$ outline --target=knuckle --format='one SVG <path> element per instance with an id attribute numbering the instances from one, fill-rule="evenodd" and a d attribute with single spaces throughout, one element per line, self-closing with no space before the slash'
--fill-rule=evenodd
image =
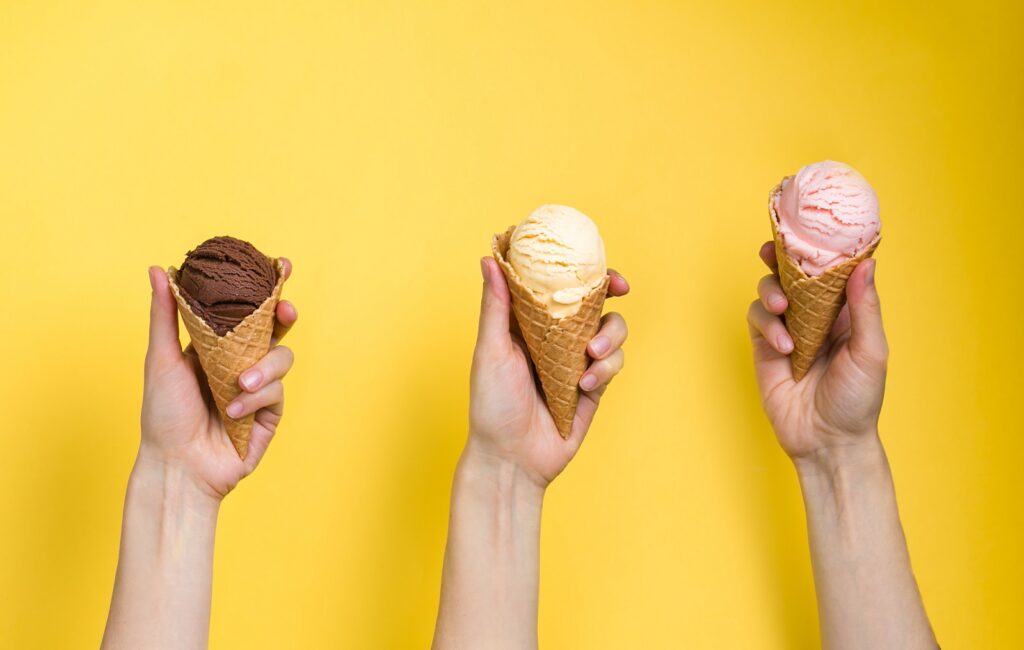
<path id="1" fill-rule="evenodd" d="M 878 361 L 884 365 L 888 363 L 890 356 L 890 350 L 887 341 L 883 340 L 879 347 L 878 354 Z"/>
<path id="2" fill-rule="evenodd" d="M 760 304 L 760 300 L 755 300 L 750 303 L 748 308 L 747 315 L 748 321 L 752 324 L 756 324 L 758 321 L 757 317 L 758 311 Z"/>
<path id="3" fill-rule="evenodd" d="M 615 353 L 605 360 L 609 375 L 613 375 L 619 372 L 624 366 L 624 359 L 625 355 L 623 350 L 619 349 Z"/>
<path id="4" fill-rule="evenodd" d="M 778 281 L 774 275 L 770 275 L 763 277 L 759 284 L 759 290 L 763 295 L 780 288 Z"/>
<path id="5" fill-rule="evenodd" d="M 606 317 L 607 319 L 604 325 L 609 329 L 608 333 L 612 335 L 613 339 L 624 339 L 628 332 L 624 318 L 618 312 L 611 312 Z"/>
<path id="6" fill-rule="evenodd" d="M 876 342 L 868 343 L 858 346 L 856 357 L 866 370 L 870 370 L 875 372 L 882 371 L 887 367 L 889 356 L 889 350 L 886 341 L 880 343 Z"/>

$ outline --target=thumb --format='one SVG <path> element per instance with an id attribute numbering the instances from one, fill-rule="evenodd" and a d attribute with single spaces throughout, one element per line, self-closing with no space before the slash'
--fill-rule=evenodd
<path id="1" fill-rule="evenodd" d="M 486 257 L 481 259 L 481 268 L 484 280 L 478 334 L 478 347 L 509 340 L 510 314 L 510 295 L 504 275 L 493 258 Z"/>
<path id="2" fill-rule="evenodd" d="M 888 357 L 888 346 L 883 328 L 879 295 L 874 279 L 877 262 L 869 258 L 858 265 L 851 275 L 846 288 L 851 324 L 851 334 L 849 344 L 851 352 L 858 360 L 877 366 L 884 366 Z"/>
<path id="3" fill-rule="evenodd" d="M 149 332 L 149 345 L 147 353 L 147 368 L 154 364 L 158 364 L 178 357 L 182 352 L 178 337 L 178 324 L 176 304 L 170 290 L 166 273 L 163 269 L 154 266 L 149 268 L 149 277 L 152 290 Z"/>

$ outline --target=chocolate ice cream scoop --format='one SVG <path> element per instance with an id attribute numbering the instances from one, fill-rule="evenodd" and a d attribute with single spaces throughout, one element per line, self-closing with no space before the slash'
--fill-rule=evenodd
<path id="1" fill-rule="evenodd" d="M 272 294 L 277 280 L 274 262 L 247 242 L 226 236 L 209 239 L 188 253 L 177 278 L 182 295 L 195 314 L 201 318 L 220 336 L 224 336 L 256 309 Z"/>

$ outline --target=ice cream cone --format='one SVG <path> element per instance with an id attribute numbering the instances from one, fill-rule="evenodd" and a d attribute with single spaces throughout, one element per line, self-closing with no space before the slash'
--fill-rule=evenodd
<path id="1" fill-rule="evenodd" d="M 206 376 L 215 403 L 227 433 L 240 458 L 245 459 L 255 416 L 251 414 L 239 419 L 230 418 L 224 410 L 241 392 L 238 382 L 240 374 L 253 365 L 269 351 L 274 326 L 276 309 L 284 281 L 284 268 L 281 260 L 275 260 L 277 282 L 271 295 L 255 310 L 224 336 L 218 336 L 204 320 L 195 314 L 182 295 L 177 282 L 178 270 L 172 266 L 168 270 L 169 283 L 183 320 Z"/>
<path id="2" fill-rule="evenodd" d="M 771 190 L 769 198 L 769 213 L 782 287 L 788 301 L 785 317 L 787 329 L 794 343 L 791 360 L 794 379 L 799 381 L 806 375 L 819 351 L 827 339 L 833 325 L 846 300 L 845 290 L 849 277 L 858 264 L 872 255 L 880 240 L 879 236 L 856 256 L 830 268 L 819 276 L 811 277 L 804 272 L 798 261 L 787 254 L 783 239 L 779 232 L 779 217 L 776 211 L 776 197 L 782 190 L 781 183 Z"/>
<path id="3" fill-rule="evenodd" d="M 588 364 L 586 349 L 589 342 L 598 330 L 609 281 L 608 276 L 583 299 L 581 307 L 575 314 L 555 319 L 548 310 L 522 282 L 516 272 L 507 260 L 507 253 L 515 226 L 503 233 L 495 235 L 492 241 L 493 256 L 504 272 L 511 294 L 513 314 L 524 339 L 540 381 L 547 405 L 562 438 L 568 438 L 574 419 L 579 397 L 578 383 Z"/>

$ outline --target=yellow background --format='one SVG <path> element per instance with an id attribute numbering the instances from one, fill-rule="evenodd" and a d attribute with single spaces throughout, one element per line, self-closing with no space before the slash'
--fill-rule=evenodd
<path id="1" fill-rule="evenodd" d="M 763 270 L 755 252 L 768 235 L 766 192 L 782 175 L 823 157 L 848 161 L 869 177 L 881 197 L 884 227 L 878 274 L 893 354 L 882 424 L 915 568 L 938 637 L 947 648 L 1020 648 L 1022 593 L 1021 417 L 1021 162 L 1024 145 L 1024 14 L 1019 3 L 859 3 L 856 9 L 823 2 L 335 3 L 59 3 L 8 0 L 0 4 L 0 201 L 3 253 L 0 491 L 0 634 L 6 647 L 91 647 L 100 639 L 113 578 L 124 486 L 136 447 L 148 303 L 147 264 L 174 265 L 201 239 L 229 232 L 296 263 L 285 293 L 300 310 L 284 427 L 260 470 L 225 501 L 218 534 L 211 641 L 218 648 L 426 647 L 435 617 L 451 474 L 465 435 L 468 372 L 480 286 L 477 258 L 488 252 L 488 238 L 545 201 L 575 205 L 599 222 L 611 264 L 631 279 L 634 294 L 613 304 L 631 324 L 626 370 L 610 392 L 585 447 L 547 496 L 542 547 L 541 642 L 549 648 L 805 648 L 817 645 L 816 616 L 801 503 L 795 477 L 762 416 L 752 374 L 744 313 Z"/>

